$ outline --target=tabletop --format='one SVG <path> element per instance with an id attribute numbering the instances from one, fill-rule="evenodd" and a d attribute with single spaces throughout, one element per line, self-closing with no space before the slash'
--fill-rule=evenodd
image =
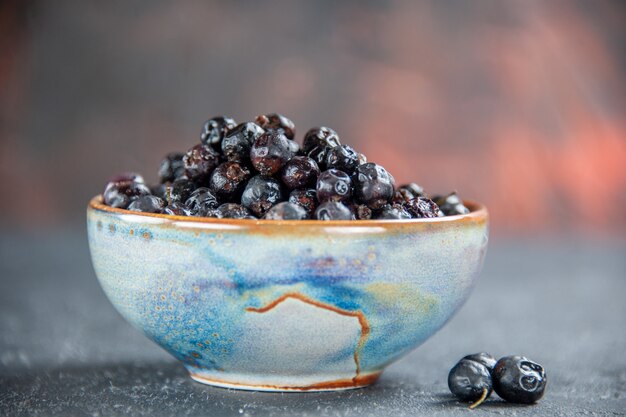
<path id="1" fill-rule="evenodd" d="M 485 414 L 527 416 L 626 415 L 626 241 L 566 239 L 530 240 L 492 240 L 482 274 L 468 302 L 446 326 L 418 348 L 388 368 L 376 385 L 367 388 L 340 392 L 306 393 L 268 393 L 237 391 L 206 386 L 192 381 L 181 365 L 123 320 L 103 295 L 93 271 L 84 233 L 67 231 L 42 236 L 0 234 L 0 416 L 113 416 L 118 415 L 175 416 L 456 416 L 471 412 Z M 544 398 L 536 405 L 524 406 L 505 403 L 495 395 L 473 412 L 453 398 L 447 387 L 447 372 L 461 356 L 485 350 L 497 357 L 520 353 L 542 364 L 547 370 L 548 384 Z"/>

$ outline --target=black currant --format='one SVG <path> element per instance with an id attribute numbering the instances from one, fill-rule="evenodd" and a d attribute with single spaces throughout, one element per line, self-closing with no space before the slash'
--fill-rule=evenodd
<path id="1" fill-rule="evenodd" d="M 184 174 L 185 168 L 183 160 L 184 154 L 180 153 L 169 153 L 162 161 L 158 173 L 161 183 L 169 182 L 173 181 Z"/>
<path id="2" fill-rule="evenodd" d="M 318 177 L 320 173 L 317 163 L 311 158 L 304 156 L 295 156 L 289 161 L 284 166 L 281 174 L 281 178 L 284 185 L 291 190 L 311 186 L 315 186 Z"/>
<path id="3" fill-rule="evenodd" d="M 182 216 L 191 216 L 191 210 L 186 206 L 182 203 L 176 202 L 170 202 L 163 210 L 163 214 Z"/>
<path id="4" fill-rule="evenodd" d="M 475 402 L 475 406 L 491 395 L 493 388 L 492 379 L 489 369 L 481 363 L 475 361 L 462 359 L 451 369 L 448 378 L 448 385 L 451 392 L 462 401 Z"/>
<path id="5" fill-rule="evenodd" d="M 127 208 L 130 203 L 138 197 L 151 194 L 151 190 L 142 182 L 138 182 L 126 180 L 114 181 L 107 184 L 103 193 L 103 199 L 105 204 L 116 208 Z"/>
<path id="6" fill-rule="evenodd" d="M 341 145 L 329 149 L 326 154 L 326 169 L 337 169 L 345 172 L 350 175 L 353 174 L 356 167 L 360 165 L 359 158 L 359 154 L 354 149 L 347 145 Z"/>
<path id="7" fill-rule="evenodd" d="M 469 209 L 463 205 L 462 201 L 455 192 L 453 192 L 445 196 L 437 196 L 433 197 L 433 201 L 438 205 L 440 209 L 446 216 L 467 214 L 469 213 Z"/>
<path id="8" fill-rule="evenodd" d="M 241 204 L 253 213 L 261 219 L 270 208 L 284 199 L 280 183 L 274 178 L 258 175 L 249 180 L 243 192 L 241 199 Z"/>
<path id="9" fill-rule="evenodd" d="M 207 184 L 212 172 L 220 162 L 220 157 L 219 153 L 209 146 L 202 144 L 198 144 L 190 149 L 183 158 L 185 169 L 185 174 L 189 179 L 201 184 Z"/>
<path id="10" fill-rule="evenodd" d="M 265 215 L 263 219 L 274 220 L 302 220 L 308 218 L 307 212 L 304 208 L 297 204 L 288 202 L 280 202 L 268 210 Z"/>
<path id="11" fill-rule="evenodd" d="M 376 214 L 375 219 L 384 220 L 394 220 L 411 219 L 412 217 L 410 213 L 406 211 L 404 207 L 400 204 L 394 204 L 396 203 L 386 205 Z"/>
<path id="12" fill-rule="evenodd" d="M 255 140 L 265 132 L 260 126 L 252 122 L 247 122 L 238 125 L 233 129 L 229 131 L 222 141 L 222 152 L 228 161 L 243 162 L 249 161 L 250 157 L 250 149 Z"/>
<path id="13" fill-rule="evenodd" d="M 488 368 L 491 373 L 496 365 L 497 360 L 493 356 L 488 353 L 484 352 L 468 355 L 461 359 L 472 360 L 478 362 L 482 364 Z"/>
<path id="14" fill-rule="evenodd" d="M 305 135 L 302 148 L 303 153 L 312 158 L 322 170 L 326 168 L 326 161 L 328 152 L 333 148 L 341 145 L 337 133 L 333 130 L 327 127 L 317 127 L 309 130 Z"/>
<path id="15" fill-rule="evenodd" d="M 528 404 L 536 402 L 543 396 L 546 385 L 547 377 L 544 368 L 540 365 L 522 356 L 509 356 L 499 359 L 492 372 L 494 389 L 499 396 L 508 402 Z"/>
<path id="16" fill-rule="evenodd" d="M 295 126 L 293 122 L 285 116 L 275 113 L 270 114 L 257 116 L 256 123 L 262 128 L 266 130 L 275 130 L 280 131 L 289 139 L 294 139 L 295 135 Z"/>
<path id="17" fill-rule="evenodd" d="M 230 202 L 239 200 L 246 183 L 250 176 L 250 170 L 246 167 L 237 162 L 230 161 L 221 164 L 215 168 L 210 177 L 209 185 L 211 189 L 220 201 Z"/>
<path id="18" fill-rule="evenodd" d="M 319 202 L 334 201 L 347 201 L 352 195 L 352 183 L 349 175 L 342 171 L 335 169 L 330 169 L 321 173 L 318 178 L 316 186 L 317 198 Z"/>
<path id="19" fill-rule="evenodd" d="M 237 124 L 234 119 L 222 116 L 218 116 L 207 120 L 204 124 L 201 131 L 200 138 L 202 143 L 213 147 L 217 150 L 221 150 L 221 142 L 230 129 L 234 128 Z"/>
<path id="20" fill-rule="evenodd" d="M 366 163 L 357 167 L 353 176 L 354 193 L 356 200 L 360 203 L 365 204 L 373 210 L 378 210 L 385 206 L 392 198 L 394 194 L 394 189 L 395 179 L 383 167 L 374 163 Z"/>
<path id="21" fill-rule="evenodd" d="M 318 204 L 316 193 L 314 189 L 296 189 L 291 192 L 288 199 L 289 202 L 299 205 L 305 209 L 309 218 L 312 217 Z"/>
<path id="22" fill-rule="evenodd" d="M 224 218 L 233 218 L 237 219 L 250 218 L 251 214 L 250 211 L 243 206 L 239 204 L 233 203 L 226 203 L 221 205 L 215 210 L 217 217 Z"/>
<path id="23" fill-rule="evenodd" d="M 216 217 L 211 215 L 211 211 L 218 207 L 218 202 L 217 198 L 209 188 L 201 187 L 191 193 L 185 204 L 189 209 L 193 216 L 203 217 Z"/>
<path id="24" fill-rule="evenodd" d="M 317 208 L 315 212 L 315 218 L 319 220 L 353 220 L 354 217 L 352 212 L 347 206 L 340 202 L 334 201 L 327 201 L 327 202 L 320 204 Z"/>
<path id="25" fill-rule="evenodd" d="M 281 131 L 269 130 L 257 138 L 251 148 L 250 154 L 250 158 L 253 166 L 257 171 L 263 175 L 272 175 L 278 172 L 295 154 L 291 148 L 290 141 Z"/>
<path id="26" fill-rule="evenodd" d="M 127 210 L 133 211 L 151 213 L 161 213 L 166 205 L 165 201 L 158 197 L 151 195 L 144 195 L 137 198 L 130 203 Z"/>
<path id="27" fill-rule="evenodd" d="M 419 197 L 410 200 L 404 204 L 405 209 L 411 214 L 413 218 L 430 218 L 441 217 L 442 214 L 437 205 L 431 200 L 427 198 L 423 197 Z"/>

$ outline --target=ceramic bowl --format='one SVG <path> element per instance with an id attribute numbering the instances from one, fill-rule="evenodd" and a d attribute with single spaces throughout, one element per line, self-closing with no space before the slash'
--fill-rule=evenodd
<path id="1" fill-rule="evenodd" d="M 316 391 L 355 388 L 374 383 L 385 367 L 426 340 L 447 322 L 465 301 L 482 266 L 488 239 L 488 216 L 485 207 L 467 201 L 470 214 L 440 218 L 397 221 L 280 221 L 198 218 L 139 213 L 106 207 L 98 196 L 90 202 L 87 213 L 88 237 L 94 267 L 105 294 L 127 320 L 183 363 L 194 380 L 215 386 L 268 391 Z"/>

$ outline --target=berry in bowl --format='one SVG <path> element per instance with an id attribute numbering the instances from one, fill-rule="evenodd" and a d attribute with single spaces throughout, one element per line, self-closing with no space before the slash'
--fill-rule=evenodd
<path id="1" fill-rule="evenodd" d="M 128 321 L 182 362 L 194 380 L 215 386 L 268 391 L 317 391 L 356 388 L 374 383 L 385 367 L 426 340 L 446 323 L 465 301 L 482 266 L 488 235 L 488 214 L 482 205 L 461 200 L 456 194 L 429 198 L 420 186 L 412 184 L 397 187 L 391 173 L 340 141 L 336 132 L 325 127 L 308 130 L 301 147 L 295 140 L 295 125 L 282 115 L 268 114 L 241 125 L 226 117 L 209 119 L 202 129 L 201 142 L 186 153 L 168 154 L 159 168 L 160 185 L 148 186 L 140 175 L 129 173 L 112 178 L 102 195 L 92 198 L 87 211 L 89 243 L 96 274 L 109 300 Z"/>

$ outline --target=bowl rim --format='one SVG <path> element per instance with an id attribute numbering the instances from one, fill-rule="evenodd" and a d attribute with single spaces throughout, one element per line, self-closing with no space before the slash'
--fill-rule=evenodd
<path id="1" fill-rule="evenodd" d="M 440 217 L 400 220 L 334 220 L 324 221 L 312 219 L 302 220 L 281 220 L 217 218 L 182 216 L 154 213 L 137 212 L 108 206 L 103 203 L 103 198 L 101 194 L 95 196 L 89 201 L 88 210 L 114 214 L 132 216 L 137 219 L 142 217 L 160 219 L 164 222 L 210 224 L 240 226 L 250 226 L 254 225 L 265 226 L 313 226 L 326 227 L 339 226 L 343 227 L 350 226 L 364 227 L 419 224 L 440 224 L 454 222 L 486 222 L 489 216 L 487 209 L 483 204 L 470 200 L 463 200 L 464 205 L 471 211 L 467 214 Z"/>

